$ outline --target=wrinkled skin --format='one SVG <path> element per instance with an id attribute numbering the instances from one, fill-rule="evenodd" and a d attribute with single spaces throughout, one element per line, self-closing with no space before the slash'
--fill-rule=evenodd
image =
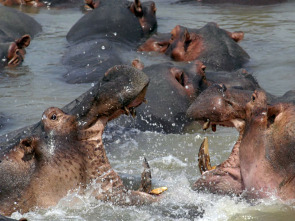
<path id="1" fill-rule="evenodd" d="M 294 138 L 288 138 L 293 131 L 292 126 L 294 110 L 294 105 L 290 103 L 281 104 L 275 101 L 273 105 L 267 105 L 274 99 L 267 99 L 267 94 L 258 88 L 251 97 L 251 92 L 246 90 L 226 89 L 224 85 L 213 85 L 202 93 L 191 106 L 188 110 L 187 116 L 204 123 L 204 129 L 206 129 L 211 125 L 214 131 L 217 125 L 236 127 L 240 134 L 238 139 L 228 159 L 216 167 L 217 168 L 203 173 L 202 177 L 195 182 L 194 189 L 199 190 L 208 190 L 215 193 L 243 195 L 252 198 L 263 197 L 267 197 L 267 192 L 275 193 L 279 198 L 286 199 L 292 199 L 295 195 L 287 195 L 294 190 L 293 172 L 288 175 L 284 166 L 279 165 L 278 158 L 272 160 L 271 157 L 280 154 L 281 159 L 286 159 L 294 148 Z M 286 95 L 295 93 L 291 91 L 281 97 L 281 100 L 286 99 Z M 290 168 L 294 166 L 294 160 L 285 161 L 290 163 Z M 291 125 L 285 129 L 286 121 Z M 273 173 L 274 168 L 279 169 Z M 261 123 L 264 127 L 258 127 Z M 281 188 L 286 185 L 286 188 Z"/>
<path id="2" fill-rule="evenodd" d="M 204 65 L 197 61 L 195 64 L 187 65 L 186 66 L 176 65 L 172 63 L 165 63 L 153 65 L 143 68 L 144 73 L 148 75 L 150 79 L 150 83 L 146 94 L 147 104 L 137 108 L 137 117 L 133 120 L 121 118 L 119 120 L 121 125 L 135 127 L 143 131 L 155 131 L 169 133 L 182 133 L 187 125 L 187 124 L 191 122 L 185 115 L 188 108 L 191 103 L 199 94 L 203 87 L 207 87 L 207 83 L 204 79 Z"/>
<path id="3" fill-rule="evenodd" d="M 232 71 L 240 68 L 249 61 L 249 56 L 237 43 L 244 38 L 243 32 L 231 32 L 221 29 L 214 23 L 209 23 L 200 29 L 190 29 L 177 25 L 171 32 L 171 38 L 165 40 L 162 33 L 159 38 L 153 37 L 139 47 L 139 51 L 150 51 L 154 50 L 165 54 L 176 61 L 190 61 L 198 59 L 204 63 L 209 70 L 226 71 Z"/>
<path id="4" fill-rule="evenodd" d="M 205 4 L 221 4 L 226 3 L 247 5 L 265 5 L 276 4 L 280 3 L 287 2 L 286 0 L 198 0 L 196 1 L 201 2 Z M 179 2 L 184 2 L 195 1 L 197 0 L 182 0 Z"/>
<path id="5" fill-rule="evenodd" d="M 107 72 L 102 80 L 88 91 L 62 109 L 51 107 L 44 111 L 40 122 L 0 137 L 1 144 L 0 165 L 0 214 L 9 215 L 15 211 L 26 212 L 37 207 L 45 208 L 54 205 L 70 191 L 79 188 L 83 194 L 84 188 L 94 180 L 102 187 L 94 193 L 95 197 L 100 200 L 112 202 L 119 205 L 139 205 L 154 202 L 155 198 L 147 193 L 127 190 L 117 173 L 112 169 L 105 152 L 102 141 L 102 134 L 107 122 L 127 112 L 134 112 L 134 108 L 141 104 L 144 99 L 149 79 L 144 73 L 134 68 L 126 66 L 115 66 Z"/>
<path id="6" fill-rule="evenodd" d="M 25 48 L 29 46 L 32 37 L 42 30 L 41 26 L 34 19 L 23 13 L 6 7 L 0 6 L 0 59 L 1 57 L 0 64 L 1 67 L 7 66 L 16 66 L 21 64 L 24 59 L 25 53 L 26 53 Z"/>

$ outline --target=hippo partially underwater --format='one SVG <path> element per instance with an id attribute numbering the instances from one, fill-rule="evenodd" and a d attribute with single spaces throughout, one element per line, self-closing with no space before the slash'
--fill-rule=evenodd
<path id="1" fill-rule="evenodd" d="M 201 61 L 206 65 L 208 69 L 216 71 L 233 71 L 241 68 L 249 61 L 250 57 L 237 43 L 244 38 L 244 32 L 230 32 L 220 28 L 216 23 L 211 22 L 199 29 L 194 29 L 188 28 L 178 25 L 173 28 L 170 35 L 168 34 L 160 34 L 153 36 L 138 48 L 139 51 L 156 51 L 160 53 L 163 53 L 172 58 L 172 60 L 179 61 L 192 61 L 197 59 Z"/>
<path id="2" fill-rule="evenodd" d="M 6 66 L 15 66 L 21 64 L 24 59 L 25 52 L 25 48 L 29 46 L 32 37 L 33 37 L 38 33 L 42 31 L 41 25 L 32 18 L 25 14 L 14 9 L 6 7 L 0 5 L 0 68 Z"/>
<path id="3" fill-rule="evenodd" d="M 290 99 L 295 91 L 289 91 L 285 95 L 278 99 L 268 99 L 266 93 L 260 89 L 255 90 L 253 94 L 246 90 L 236 90 L 228 91 L 224 85 L 213 85 L 210 91 L 200 95 L 187 111 L 188 116 L 194 119 L 204 123 L 204 129 L 206 129 L 211 125 L 214 131 L 217 125 L 236 127 L 239 132 L 239 137 L 228 159 L 215 167 L 211 167 L 208 149 L 208 142 L 206 138 L 200 147 L 199 158 L 199 165 L 202 176 L 198 179 L 194 185 L 194 189 L 199 190 L 208 190 L 213 193 L 242 195 L 248 198 L 265 198 L 273 195 L 283 200 L 295 199 L 295 151 L 295 141 L 294 137 L 295 127 L 295 110 L 294 101 Z"/>
<path id="4" fill-rule="evenodd" d="M 150 182 L 140 188 L 146 192 L 128 190 L 123 184 L 119 176 L 112 168 L 108 160 L 102 141 L 102 134 L 107 123 L 122 114 L 135 113 L 135 108 L 144 101 L 149 79 L 143 72 L 132 67 L 120 65 L 109 69 L 98 83 L 88 91 L 61 109 L 55 107 L 51 107 L 45 110 L 40 121 L 33 125 L 23 128 L 0 137 L 1 144 L 0 165 L 0 214 L 9 215 L 16 211 L 24 213 L 37 207 L 46 208 L 54 205 L 71 190 L 79 189 L 83 190 L 93 180 L 102 187 L 95 194 L 96 198 L 103 201 L 109 201 L 117 205 L 140 205 L 155 202 L 158 198 L 149 194 Z M 146 181 L 150 179 L 148 175 L 142 180 Z"/>

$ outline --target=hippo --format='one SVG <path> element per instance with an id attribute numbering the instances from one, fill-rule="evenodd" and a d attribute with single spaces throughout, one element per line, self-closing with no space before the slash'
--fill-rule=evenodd
<path id="1" fill-rule="evenodd" d="M 157 25 L 156 14 L 156 7 L 154 1 L 146 2 L 141 4 L 140 1 L 135 0 L 134 4 L 127 1 L 119 2 L 115 0 L 109 0 L 107 1 L 100 1 L 99 7 L 86 14 L 70 29 L 67 35 L 67 40 L 70 42 L 76 42 L 87 39 L 106 37 L 122 41 L 135 42 L 139 41 L 143 37 L 145 33 L 150 33 L 155 30 Z M 110 12 L 114 16 L 109 16 Z M 136 11 L 137 9 L 140 13 Z"/>
<path id="2" fill-rule="evenodd" d="M 287 0 L 197 0 L 199 2 L 206 4 L 230 4 L 228 3 L 233 4 L 250 5 L 266 5 L 277 4 L 287 2 Z M 183 2 L 196 1 L 196 0 L 182 0 L 178 2 Z"/>
<path id="3" fill-rule="evenodd" d="M 148 77 L 141 71 L 127 65 L 119 65 L 113 67 L 106 72 L 102 80 L 82 95 L 61 109 L 55 107 L 51 107 L 45 110 L 40 121 L 30 126 L 12 132 L 0 137 L 1 144 L 0 163 L 0 213 L 7 216 L 16 211 L 24 214 L 36 207 L 46 208 L 54 205 L 71 190 L 79 189 L 82 193 L 88 184 L 95 182 L 101 187 L 94 192 L 95 197 L 99 200 L 111 202 L 117 205 L 140 205 L 147 204 L 157 201 L 158 197 L 149 194 L 150 188 L 148 173 L 143 183 L 149 183 L 140 189 L 148 192 L 128 190 L 123 184 L 119 176 L 112 168 L 107 157 L 102 141 L 102 134 L 107 122 L 123 114 L 135 112 L 135 108 L 143 102 L 149 81 Z"/>
<path id="4" fill-rule="evenodd" d="M 142 131 L 155 131 L 165 133 L 184 133 L 187 127 L 191 122 L 186 116 L 186 112 L 189 106 L 198 95 L 202 89 L 206 87 L 206 82 L 204 79 L 204 70 L 205 68 L 201 62 L 196 62 L 190 65 L 177 65 L 168 61 L 168 63 L 156 64 L 146 67 L 140 66 L 142 67 L 135 66 L 140 69 L 150 77 L 150 83 L 146 95 L 147 104 L 137 108 L 136 117 L 135 119 L 131 119 L 124 117 L 117 120 L 119 124 L 128 127 L 136 128 Z"/>
<path id="5" fill-rule="evenodd" d="M 254 93 L 246 90 L 232 89 L 228 90 L 224 85 L 213 85 L 201 94 L 191 106 L 188 110 L 187 115 L 194 119 L 204 123 L 203 129 L 207 129 L 211 125 L 214 132 L 216 129 L 216 125 L 228 126 L 237 128 L 239 132 L 239 137 L 228 159 L 215 167 L 211 166 L 208 151 L 208 142 L 206 138 L 201 146 L 199 154 L 199 165 L 202 176 L 194 185 L 194 190 L 208 190 L 213 193 L 242 195 L 251 198 L 262 198 L 267 197 L 269 193 L 275 193 L 279 198 L 286 199 L 293 199 L 295 195 L 289 196 L 290 192 L 294 190 L 294 182 L 292 173 L 288 174 L 286 170 L 292 167 L 294 162 L 290 159 L 285 166 L 279 163 L 278 158 L 274 159 L 279 154 L 280 159 L 287 159 L 292 149 L 295 141 L 290 136 L 291 127 L 293 120 L 292 113 L 294 113 L 294 103 L 277 103 L 277 100 L 267 99 L 267 93 L 260 89 L 255 90 Z M 284 98 L 288 93 L 281 97 Z"/>
<path id="6" fill-rule="evenodd" d="M 52 7 L 50 6 L 57 7 L 74 7 L 81 6 L 83 5 L 82 1 L 78 0 L 0 0 L 0 3 L 6 6 L 15 6 L 19 5 L 23 6 L 34 7 L 38 8 L 41 7 Z"/>
<path id="7" fill-rule="evenodd" d="M 223 71 L 217 72 L 205 72 L 206 67 L 201 61 L 196 61 L 190 64 L 182 64 L 170 62 L 159 64 L 155 64 L 144 68 L 142 64 L 136 59 L 132 62 L 134 66 L 140 65 L 139 69 L 144 71 L 150 78 L 150 84 L 146 94 L 147 104 L 138 108 L 137 109 L 137 118 L 132 120 L 125 117 L 118 119 L 121 125 L 132 127 L 145 131 L 154 131 L 168 133 L 180 133 L 187 132 L 188 129 L 193 121 L 185 116 L 188 109 L 194 102 L 197 97 L 201 94 L 209 99 L 212 95 L 205 95 L 208 91 L 212 93 L 211 85 L 222 84 L 227 88 L 235 90 L 238 94 L 242 90 L 249 91 L 250 95 L 256 89 L 260 87 L 255 78 L 244 69 L 233 72 L 227 72 Z M 209 87 L 209 90 L 205 90 Z"/>
<path id="8" fill-rule="evenodd" d="M 165 34 L 160 34 L 159 37 L 152 37 L 152 39 L 148 39 L 145 43 L 138 48 L 139 51 L 157 51 L 161 53 L 164 53 L 176 61 L 192 61 L 197 59 L 203 62 L 209 70 L 220 71 L 233 71 L 239 69 L 250 60 L 250 56 L 236 43 L 242 40 L 244 36 L 244 32 L 230 32 L 220 28 L 216 23 L 207 23 L 205 26 L 199 29 L 191 29 L 178 25 L 171 31 L 171 38 L 164 39 Z"/>
<path id="9" fill-rule="evenodd" d="M 33 37 L 38 33 L 42 31 L 41 25 L 34 20 L 34 19 L 27 15 L 23 13 L 7 7 L 0 6 L 0 56 L 1 60 L 0 63 L 0 67 L 8 66 L 15 66 L 20 64 L 24 60 L 24 56 L 26 52 L 25 48 L 29 46 L 32 37 Z"/>
<path id="10" fill-rule="evenodd" d="M 135 3 L 124 1 L 107 0 L 109 1 L 100 1 L 99 7 L 91 11 L 82 17 L 70 30 L 67 35 L 67 39 L 70 44 L 61 62 L 68 67 L 68 71 L 63 76 L 67 83 L 86 83 L 93 82 L 112 66 L 119 64 L 131 64 L 130 57 L 137 57 L 136 49 L 141 38 L 144 37 L 146 31 L 140 25 L 146 22 L 150 24 L 144 24 L 144 27 L 150 27 L 148 32 L 152 32 L 157 24 L 155 15 L 156 11 L 154 2 L 146 2 L 141 4 L 138 0 L 134 2 L 140 3 L 140 9 L 143 13 L 143 16 L 136 17 L 129 8 Z M 114 16 L 109 16 L 110 12 Z M 140 23 L 141 19 L 145 22 Z"/>

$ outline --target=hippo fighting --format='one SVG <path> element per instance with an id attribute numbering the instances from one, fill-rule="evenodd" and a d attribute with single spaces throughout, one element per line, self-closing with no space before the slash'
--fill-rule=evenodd
<path id="1" fill-rule="evenodd" d="M 9 215 L 15 211 L 27 212 L 35 207 L 48 207 L 56 204 L 68 191 L 80 187 L 84 188 L 93 180 L 101 185 L 101 189 L 95 194 L 96 198 L 105 201 L 111 201 L 115 204 L 124 205 L 139 205 L 153 202 L 157 200 L 154 196 L 149 195 L 150 189 L 147 193 L 136 191 L 128 191 L 124 186 L 118 174 L 112 169 L 105 152 L 102 141 L 102 134 L 107 122 L 125 113 L 135 112 L 135 108 L 143 102 L 149 81 L 144 73 L 134 68 L 125 66 L 115 66 L 107 72 L 102 80 L 97 85 L 63 108 L 51 107 L 44 111 L 40 122 L 7 135 L 1 138 L 0 183 L 1 192 L 0 196 L 1 202 L 0 210 L 2 214 Z"/>
<path id="2" fill-rule="evenodd" d="M 269 14 L 295 4 L 280 0 L 265 1 L 261 0 L 204 0 L 200 1 L 186 0 L 145 1 L 135 0 L 49 0 L 0 0 L 0 220 L 55 220 L 72 218 L 79 220 L 241 220 L 234 216 L 247 207 L 246 216 L 255 217 L 250 210 L 257 205 L 277 204 L 293 208 L 295 185 L 295 122 L 295 97 L 294 76 L 287 73 L 292 67 L 288 58 L 292 57 L 286 42 L 294 38 L 287 36 L 279 45 L 277 39 L 281 32 L 272 33 L 276 19 L 267 20 L 271 17 L 262 13 L 265 9 Z M 285 50 L 286 56 L 274 56 Z M 280 21 L 284 26 L 283 17 Z"/>

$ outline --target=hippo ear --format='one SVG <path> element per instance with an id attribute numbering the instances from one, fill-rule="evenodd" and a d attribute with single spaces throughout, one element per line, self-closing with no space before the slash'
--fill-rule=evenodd
<path id="1" fill-rule="evenodd" d="M 134 0 L 134 1 L 130 6 L 129 8 L 132 13 L 137 17 L 141 17 L 143 16 L 143 12 L 142 7 L 140 0 Z"/>
<path id="2" fill-rule="evenodd" d="M 185 42 L 189 42 L 191 39 L 190 33 L 189 33 L 187 29 L 185 29 L 184 34 L 184 40 Z"/>
<path id="3" fill-rule="evenodd" d="M 29 137 L 31 138 L 26 138 L 21 140 L 19 146 L 23 149 L 24 153 L 24 155 L 22 159 L 24 161 L 30 161 L 34 156 L 35 158 L 37 143 L 37 139 L 33 138 Z"/>
<path id="4" fill-rule="evenodd" d="M 228 32 L 228 35 L 236 42 L 241 42 L 239 41 L 243 40 L 244 36 L 244 32 L 240 31 L 236 32 Z"/>
<path id="5" fill-rule="evenodd" d="M 143 70 L 144 66 L 143 62 L 140 61 L 140 59 L 134 59 L 132 62 L 132 66 L 138 69 L 139 70 Z"/>
<path id="6" fill-rule="evenodd" d="M 273 124 L 277 116 L 284 110 L 287 105 L 288 107 L 288 104 L 280 103 L 272 106 L 268 106 L 267 113 L 267 117 L 268 121 L 267 125 L 268 127 L 272 124 Z"/>
<path id="7" fill-rule="evenodd" d="M 22 49 L 28 47 L 30 43 L 31 39 L 30 35 L 23 35 L 23 36 L 15 41 L 19 49 Z"/>

